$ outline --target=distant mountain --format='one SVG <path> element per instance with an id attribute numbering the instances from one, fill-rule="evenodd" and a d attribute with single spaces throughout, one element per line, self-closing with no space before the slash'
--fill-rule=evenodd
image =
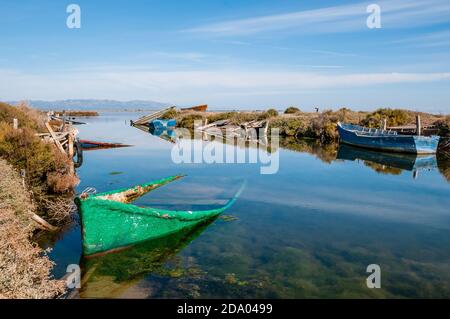
<path id="1" fill-rule="evenodd" d="M 50 101 L 34 100 L 26 101 L 32 106 L 39 109 L 48 110 L 119 110 L 128 110 L 151 109 L 157 109 L 171 106 L 171 104 L 161 102 L 137 100 L 129 101 L 101 100 L 93 99 L 71 99 L 67 100 Z M 8 102 L 11 104 L 16 104 L 19 102 Z"/>

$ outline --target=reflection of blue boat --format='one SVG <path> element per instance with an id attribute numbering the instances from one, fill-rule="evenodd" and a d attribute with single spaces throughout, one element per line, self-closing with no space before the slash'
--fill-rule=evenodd
<path id="1" fill-rule="evenodd" d="M 400 135 L 395 132 L 388 131 L 377 129 L 371 129 L 351 124 L 346 124 L 338 123 L 338 130 L 342 142 L 348 144 L 355 146 L 384 151 L 393 152 L 411 153 L 416 154 L 435 154 L 439 143 L 439 136 L 432 136 L 428 137 L 424 136 L 404 135 Z"/>
<path id="2" fill-rule="evenodd" d="M 176 133 L 174 129 L 172 128 L 162 128 L 160 127 L 156 128 L 150 127 L 149 130 L 149 132 L 153 135 L 161 138 L 168 141 L 173 142 L 176 140 Z"/>
<path id="3" fill-rule="evenodd" d="M 340 159 L 354 161 L 359 159 L 360 160 L 367 161 L 391 167 L 411 171 L 419 169 L 428 169 L 437 167 L 436 155 L 425 155 L 419 156 L 411 154 L 405 154 L 381 152 L 366 150 L 348 145 L 341 144 L 338 151 L 337 158 Z"/>
<path id="4" fill-rule="evenodd" d="M 161 130 L 174 128 L 176 125 L 176 120 L 174 119 L 157 119 L 150 122 L 149 123 L 149 128 L 152 130 Z"/>

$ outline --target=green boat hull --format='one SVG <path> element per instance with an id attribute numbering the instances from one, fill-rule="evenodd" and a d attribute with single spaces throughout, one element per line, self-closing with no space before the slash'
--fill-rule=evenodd
<path id="1" fill-rule="evenodd" d="M 131 190 L 140 190 L 142 194 L 163 185 L 180 178 L 180 176 L 174 176 L 131 188 L 93 195 L 76 197 L 76 201 L 81 218 L 83 242 L 83 254 L 86 256 L 115 250 L 128 247 L 145 241 L 160 238 L 188 229 L 196 227 L 216 217 L 232 205 L 237 198 L 238 194 L 225 205 L 220 208 L 202 211 L 172 211 L 153 208 L 145 208 L 108 199 Z"/>
<path id="2" fill-rule="evenodd" d="M 187 272 L 183 263 L 173 257 L 177 254 L 199 236 L 215 219 L 213 219 L 193 229 L 187 229 L 168 236 L 148 241 L 135 245 L 131 248 L 112 254 L 100 254 L 100 256 L 83 256 L 80 261 L 80 265 L 82 270 L 81 287 L 79 294 L 81 298 L 122 298 L 130 288 L 137 286 L 142 279 L 149 275 L 155 276 L 170 277 L 174 272 L 184 277 Z M 170 259 L 171 263 L 168 268 L 166 264 Z"/>

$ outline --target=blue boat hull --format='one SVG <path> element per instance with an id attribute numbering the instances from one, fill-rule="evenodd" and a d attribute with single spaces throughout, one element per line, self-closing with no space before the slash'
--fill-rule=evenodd
<path id="1" fill-rule="evenodd" d="M 424 136 L 402 135 L 380 135 L 376 136 L 366 135 L 360 135 L 353 131 L 345 129 L 340 125 L 338 125 L 339 134 L 342 142 L 350 145 L 372 149 L 393 152 L 397 152 L 419 154 L 432 154 L 436 153 L 439 142 L 439 136 L 434 136 L 428 137 Z"/>

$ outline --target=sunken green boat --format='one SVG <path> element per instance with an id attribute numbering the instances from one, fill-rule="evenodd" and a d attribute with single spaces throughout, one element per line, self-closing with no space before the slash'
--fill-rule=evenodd
<path id="1" fill-rule="evenodd" d="M 157 188 L 183 177 L 180 174 L 130 188 L 96 194 L 90 194 L 84 193 L 75 199 L 81 218 L 83 242 L 83 252 L 85 256 L 120 250 L 148 240 L 160 238 L 196 227 L 213 219 L 231 206 L 242 192 L 243 186 L 236 195 L 223 206 L 215 209 L 200 211 L 175 211 L 144 207 L 139 207 L 130 203 L 145 194 Z"/>

